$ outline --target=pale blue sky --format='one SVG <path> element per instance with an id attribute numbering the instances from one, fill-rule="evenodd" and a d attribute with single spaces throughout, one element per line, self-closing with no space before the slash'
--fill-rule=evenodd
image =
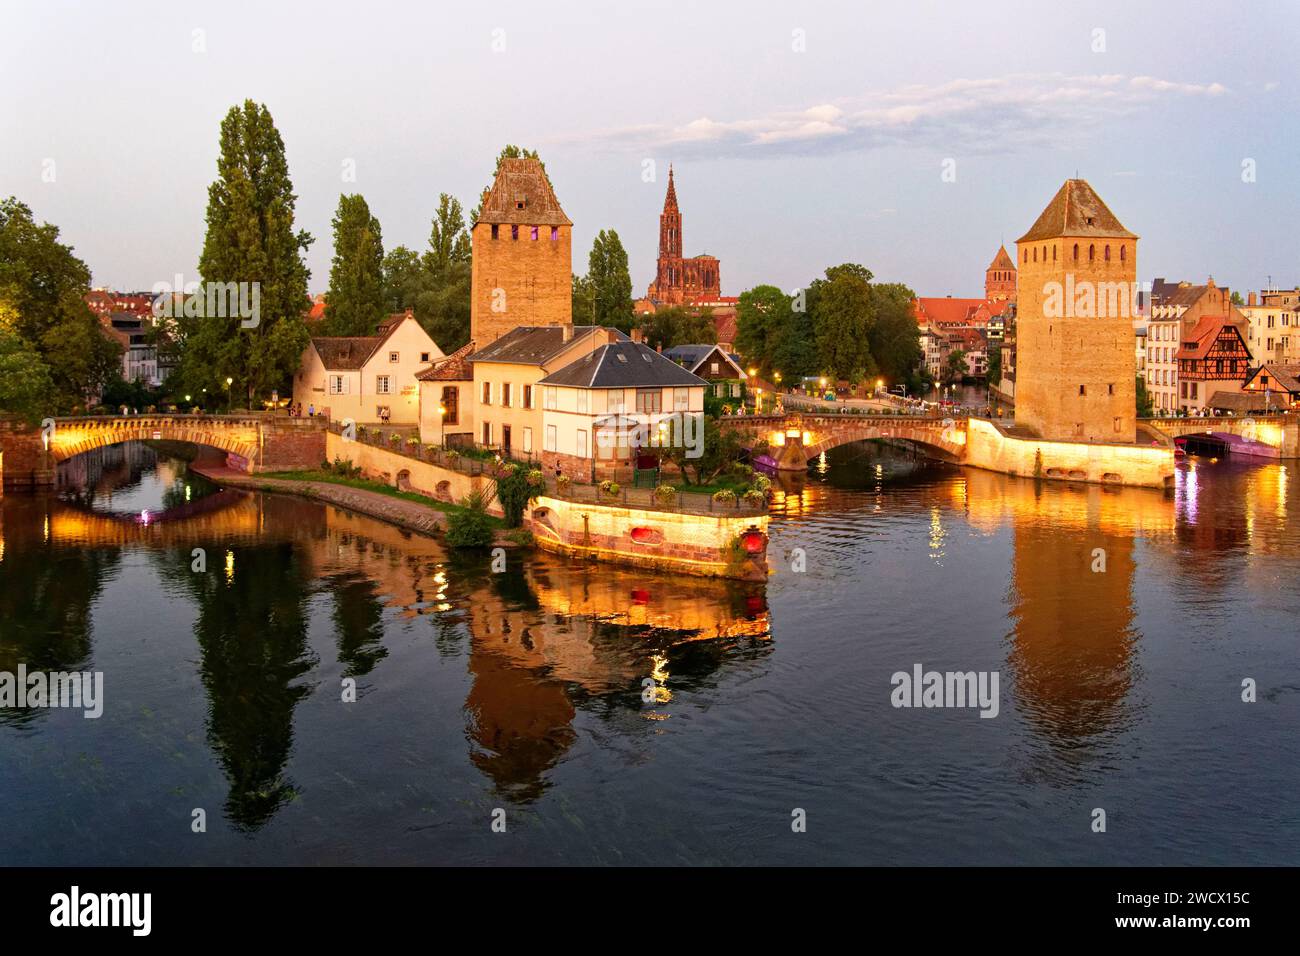
<path id="1" fill-rule="evenodd" d="M 452 192 L 470 209 L 500 147 L 508 142 L 540 148 L 563 206 L 575 223 L 575 267 L 582 273 L 595 231 L 614 227 L 628 249 L 637 294 L 651 278 L 668 161 L 675 163 L 686 253 L 718 255 L 726 294 L 768 281 L 793 289 L 835 262 L 856 261 L 925 295 L 975 295 L 1000 240 L 1010 243 L 1027 229 L 1065 177 L 1088 178 L 1128 228 L 1140 234 L 1140 277 L 1205 278 L 1241 289 L 1300 282 L 1296 36 L 1300 35 L 1300 4 L 1284 0 L 1229 5 L 1139 0 L 840 3 L 242 3 L 66 3 L 5 1 L 0 89 L 0 195 L 15 194 L 60 228 L 103 285 L 138 289 L 195 272 L 221 116 L 247 96 L 268 105 L 286 142 L 301 226 L 318 238 L 309 255 L 313 292 L 327 285 L 331 217 L 341 191 L 362 193 L 383 225 L 385 244 L 423 247 L 439 191 Z M 658 162 L 657 182 L 641 181 L 645 158 Z M 956 160 L 956 183 L 940 181 L 946 158 Z M 356 183 L 341 182 L 342 163 L 356 160 Z M 1241 182 L 1245 158 L 1256 161 L 1256 182 Z M 55 182 L 42 181 L 46 160 L 54 160 Z M 1094 52 L 1096 28 L 1104 30 L 1105 52 Z M 194 52 L 194 30 L 201 30 L 206 52 Z"/>

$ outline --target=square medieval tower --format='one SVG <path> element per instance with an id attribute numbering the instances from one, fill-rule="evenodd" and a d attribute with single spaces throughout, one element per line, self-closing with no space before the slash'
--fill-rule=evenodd
<path id="1" fill-rule="evenodd" d="M 492 188 L 484 193 L 480 214 L 471 229 L 472 256 L 471 275 L 471 339 L 479 350 L 517 326 L 558 326 L 572 322 L 571 222 L 561 209 L 541 162 L 535 159 L 505 159 L 501 160 Z"/>
<path id="2" fill-rule="evenodd" d="M 1016 423 L 1030 428 L 1045 440 L 1132 442 L 1136 440 L 1136 368 L 1133 320 L 1136 307 L 1136 235 L 1128 232 L 1085 180 L 1067 180 L 1032 227 L 1017 243 L 1017 284 Z"/>

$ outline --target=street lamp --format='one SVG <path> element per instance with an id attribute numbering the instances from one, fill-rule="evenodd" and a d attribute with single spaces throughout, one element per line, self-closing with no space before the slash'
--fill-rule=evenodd
<path id="1" fill-rule="evenodd" d="M 227 410 L 228 412 L 232 410 L 233 398 L 232 399 L 231 389 L 233 382 L 233 378 L 228 376 L 226 379 L 226 384 L 228 395 Z"/>

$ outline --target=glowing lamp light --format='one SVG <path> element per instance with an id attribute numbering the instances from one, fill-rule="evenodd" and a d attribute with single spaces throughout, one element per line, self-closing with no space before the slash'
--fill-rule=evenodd
<path id="1" fill-rule="evenodd" d="M 632 600 L 635 605 L 645 605 L 649 603 L 652 595 L 648 589 L 633 589 L 631 593 Z"/>
<path id="2" fill-rule="evenodd" d="M 802 434 L 802 440 L 804 445 L 812 445 L 812 434 L 805 430 Z"/>
<path id="3" fill-rule="evenodd" d="M 752 555 L 758 554 L 764 551 L 766 547 L 766 536 L 760 531 L 756 529 L 749 529 L 741 535 L 741 544 L 746 553 Z"/>

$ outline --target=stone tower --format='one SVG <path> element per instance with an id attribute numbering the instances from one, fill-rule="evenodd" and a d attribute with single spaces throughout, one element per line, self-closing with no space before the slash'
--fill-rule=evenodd
<path id="1" fill-rule="evenodd" d="M 1004 246 L 1000 246 L 999 251 L 986 271 L 985 298 L 993 302 L 1014 299 L 1016 295 L 1016 267 Z"/>
<path id="2" fill-rule="evenodd" d="M 1016 422 L 1048 440 L 1132 443 L 1136 438 L 1134 317 L 1136 310 L 1136 236 L 1125 228 L 1085 180 L 1067 180 L 1028 232 L 1017 241 L 1017 293 Z"/>
<path id="3" fill-rule="evenodd" d="M 472 256 L 471 287 L 471 339 L 480 349 L 517 326 L 562 326 L 571 322 L 572 294 L 571 250 L 571 223 L 560 206 L 539 159 L 503 159 L 492 187 L 484 193 L 480 215 L 471 228 Z"/>

